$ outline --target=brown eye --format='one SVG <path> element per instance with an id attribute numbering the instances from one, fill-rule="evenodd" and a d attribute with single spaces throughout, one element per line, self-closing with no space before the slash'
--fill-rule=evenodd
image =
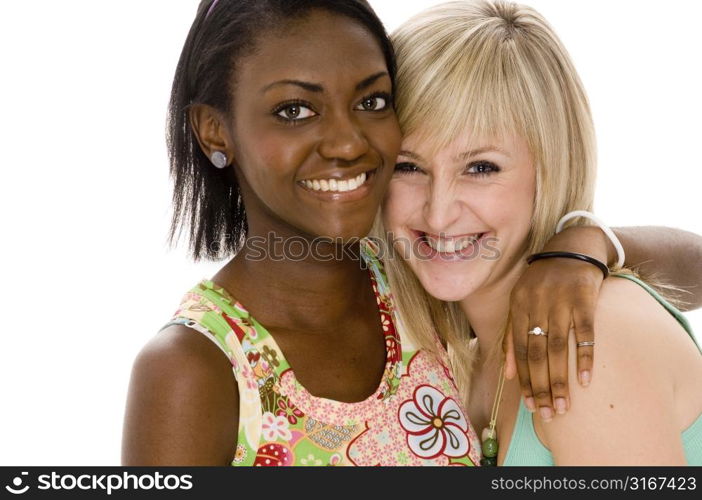
<path id="1" fill-rule="evenodd" d="M 357 110 L 370 111 L 380 111 L 384 110 L 388 107 L 388 103 L 389 99 L 387 97 L 379 95 L 375 95 L 364 98 L 356 108 Z"/>
<path id="2" fill-rule="evenodd" d="M 287 104 L 277 109 L 275 115 L 287 121 L 297 121 L 312 117 L 316 115 L 316 113 L 306 106 L 301 104 L 294 103 L 290 104 Z"/>
<path id="3" fill-rule="evenodd" d="M 283 113 L 287 119 L 295 119 L 299 116 L 301 109 L 299 106 L 291 106 L 287 108 L 283 111 Z"/>

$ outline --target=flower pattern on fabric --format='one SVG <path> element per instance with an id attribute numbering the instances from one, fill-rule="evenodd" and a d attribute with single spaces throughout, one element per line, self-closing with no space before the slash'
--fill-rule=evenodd
<path id="1" fill-rule="evenodd" d="M 447 397 L 434 387 L 424 385 L 416 388 L 413 399 L 404 402 L 399 408 L 399 417 L 402 428 L 407 432 L 407 442 L 411 451 L 419 457 L 427 459 L 444 455 L 455 458 L 465 456 L 471 447 L 467 435 L 468 423 L 460 407 L 454 399 Z"/>
<path id="2" fill-rule="evenodd" d="M 372 288 L 375 294 L 386 351 L 386 365 L 376 391 L 362 402 L 346 403 L 313 396 L 297 380 L 283 353 L 269 332 L 251 316 L 247 309 L 223 288 L 205 278 L 185 295 L 171 323 L 186 324 L 203 334 L 213 337 L 229 357 L 239 392 L 239 428 L 233 465 L 277 466 L 300 465 L 413 465 L 475 465 L 480 461 L 479 442 L 457 403 L 458 398 L 448 366 L 448 357 L 441 347 L 438 357 L 415 348 L 404 336 L 402 322 L 397 315 L 381 262 L 375 257 L 375 245 L 368 242 L 361 245 L 361 254 L 368 269 Z"/>
<path id="3" fill-rule="evenodd" d="M 267 362 L 274 367 L 279 367 L 280 363 L 277 358 L 278 358 L 278 353 L 267 345 L 264 345 L 262 355 Z"/>
<path id="4" fill-rule="evenodd" d="M 300 461 L 301 465 L 306 466 L 321 466 L 322 464 L 322 460 L 315 457 L 313 454 L 309 454 L 308 456 L 301 459 Z"/>
<path id="5" fill-rule="evenodd" d="M 292 435 L 288 427 L 288 419 L 283 416 L 278 416 L 266 411 L 263 416 L 263 423 L 262 427 L 263 433 L 263 437 L 268 441 L 274 441 L 278 439 L 287 440 L 291 439 Z"/>
<path id="6" fill-rule="evenodd" d="M 297 423 L 298 419 L 304 416 L 303 412 L 298 409 L 296 406 L 285 399 L 278 399 L 278 406 L 279 408 L 275 415 L 279 416 L 286 417 L 291 426 Z"/>
<path id="7" fill-rule="evenodd" d="M 247 450 L 245 446 L 241 444 L 238 444 L 236 450 L 234 459 L 233 459 L 235 463 L 241 463 L 246 458 L 247 454 Z"/>

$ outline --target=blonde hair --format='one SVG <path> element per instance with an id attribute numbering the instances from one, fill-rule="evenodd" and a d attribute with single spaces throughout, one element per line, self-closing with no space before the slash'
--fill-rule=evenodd
<path id="1" fill-rule="evenodd" d="M 451 1 L 432 7 L 407 21 L 392 36 L 398 62 L 398 82 L 396 92 L 399 121 L 405 135 L 413 135 L 436 152 L 469 133 L 473 137 L 498 137 L 515 133 L 526 140 L 536 169 L 536 190 L 532 220 L 527 246 L 529 254 L 540 250 L 552 235 L 558 219 L 568 212 L 577 209 L 592 210 L 596 167 L 595 134 L 588 102 L 583 86 L 566 50 L 546 20 L 532 8 L 504 1 Z M 474 353 L 469 345 L 470 329 L 457 304 L 442 303 L 430 297 L 401 258 L 390 258 L 387 263 L 388 275 L 410 335 L 417 346 L 432 350 L 432 332 L 436 331 L 448 346 L 456 379 L 466 402 L 469 391 L 470 368 Z"/>
<path id="2" fill-rule="evenodd" d="M 475 357 L 475 346 L 471 343 L 470 326 L 466 317 L 456 303 L 450 303 L 434 298 L 425 291 L 418 279 L 401 256 L 395 253 L 391 243 L 386 239 L 381 217 L 377 217 L 371 233 L 372 237 L 382 248 L 385 269 L 396 308 L 396 312 L 401 318 L 406 335 L 416 349 L 420 349 L 442 359 L 439 349 L 446 348 L 452 372 L 461 397 L 467 404 L 470 389 L 473 361 Z"/>

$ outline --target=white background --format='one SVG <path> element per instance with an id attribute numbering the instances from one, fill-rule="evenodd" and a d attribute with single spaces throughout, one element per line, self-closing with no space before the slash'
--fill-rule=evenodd
<path id="1" fill-rule="evenodd" d="M 166 108 L 174 69 L 198 2 L 194 0 L 32 1 L 0 3 L 0 212 L 2 232 L 0 283 L 2 334 L 0 342 L 0 465 L 118 465 L 122 420 L 131 363 L 140 348 L 172 314 L 184 292 L 200 278 L 212 276 L 220 264 L 187 262 L 184 250 L 168 252 L 165 245 L 170 195 L 164 134 Z M 700 211 L 700 132 L 702 73 L 700 69 L 702 3 L 695 0 L 666 2 L 634 0 L 597 1 L 529 0 L 554 25 L 574 59 L 591 98 L 598 132 L 601 159 L 596 210 L 610 225 L 670 225 L 702 234 Z M 434 1 L 371 0 L 389 30 Z M 702 312 L 689 315 L 698 331 L 702 331 Z"/>

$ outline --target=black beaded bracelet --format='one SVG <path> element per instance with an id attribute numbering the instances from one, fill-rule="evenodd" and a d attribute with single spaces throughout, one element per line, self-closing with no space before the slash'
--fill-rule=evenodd
<path id="1" fill-rule="evenodd" d="M 606 264 L 594 258 L 587 255 L 571 252 L 553 251 L 555 252 L 545 252 L 533 254 L 527 258 L 527 263 L 530 264 L 535 261 L 544 259 L 555 258 L 567 258 L 584 261 L 596 266 L 602 271 L 605 279 L 609 276 L 609 270 Z"/>

